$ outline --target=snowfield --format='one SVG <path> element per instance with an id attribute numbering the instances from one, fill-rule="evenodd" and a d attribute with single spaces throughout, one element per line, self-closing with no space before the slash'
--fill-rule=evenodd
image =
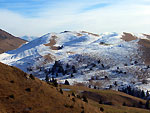
<path id="1" fill-rule="evenodd" d="M 91 85 L 92 87 L 96 86 L 100 88 L 109 88 L 110 86 L 115 89 L 116 89 L 122 86 L 129 85 L 145 90 L 150 90 L 150 70 L 149 66 L 145 64 L 142 58 L 141 58 L 143 53 L 139 50 L 140 45 L 138 43 L 140 39 L 144 39 L 149 40 L 145 35 L 141 34 L 130 34 L 138 39 L 129 41 L 125 41 L 122 37 L 126 34 L 122 33 L 114 33 L 116 32 L 108 33 L 103 33 L 99 35 L 83 31 L 77 32 L 66 31 L 59 33 L 49 33 L 32 41 L 25 44 L 19 48 L 15 50 L 9 51 L 0 55 L 0 62 L 10 65 L 15 66 L 28 73 L 33 74 L 41 79 L 45 79 L 46 74 L 50 77 L 56 77 L 59 83 L 63 83 L 66 79 L 72 84 L 82 83 L 86 85 Z"/>

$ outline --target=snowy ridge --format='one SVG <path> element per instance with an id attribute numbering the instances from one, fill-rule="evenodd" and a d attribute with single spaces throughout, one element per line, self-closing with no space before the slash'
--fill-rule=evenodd
<path id="1" fill-rule="evenodd" d="M 143 53 L 139 51 L 139 47 L 138 40 L 143 39 L 149 40 L 145 35 L 141 34 L 132 34 L 133 37 L 137 37 L 133 40 L 129 41 L 125 41 L 122 37 L 125 33 L 114 33 L 116 32 L 108 33 L 103 33 L 99 35 L 83 31 L 77 32 L 66 31 L 59 33 L 49 33 L 30 42 L 17 49 L 12 51 L 8 51 L 7 53 L 0 54 L 0 61 L 6 64 L 15 66 L 30 74 L 31 73 L 35 75 L 40 78 L 44 78 L 47 74 L 51 77 L 57 77 L 59 82 L 63 82 L 66 78 L 72 84 L 75 82 L 83 82 L 86 84 L 91 84 L 93 85 L 97 83 L 97 79 L 102 85 L 98 87 L 106 88 L 114 83 L 114 81 L 118 81 L 118 85 L 131 84 L 133 81 L 141 84 L 142 79 L 136 76 L 143 72 L 142 71 L 145 66 L 141 57 Z M 62 73 L 60 71 L 51 73 L 54 66 L 55 61 L 59 61 L 61 66 L 66 72 Z M 77 71 L 73 70 L 70 68 L 66 68 L 67 63 L 70 66 L 74 66 Z M 142 78 L 144 79 L 148 79 L 150 75 Z M 104 79 L 107 76 L 109 79 L 109 81 Z M 149 68 L 146 73 L 150 72 Z M 60 67 L 58 65 L 55 70 Z M 93 80 L 92 84 L 89 80 Z M 138 87 L 143 87 L 142 84 Z M 149 90 L 150 88 L 145 87 Z"/>
<path id="2" fill-rule="evenodd" d="M 37 39 L 39 37 L 33 36 L 28 36 L 26 35 L 19 38 L 29 41 L 31 41 Z"/>

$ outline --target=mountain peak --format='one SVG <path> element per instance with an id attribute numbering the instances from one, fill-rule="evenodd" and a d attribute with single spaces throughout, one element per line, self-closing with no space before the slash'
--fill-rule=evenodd
<path id="1" fill-rule="evenodd" d="M 0 53 L 6 52 L 6 51 L 15 49 L 22 45 L 22 44 L 26 42 L 26 41 L 12 35 L 3 30 L 0 29 Z"/>

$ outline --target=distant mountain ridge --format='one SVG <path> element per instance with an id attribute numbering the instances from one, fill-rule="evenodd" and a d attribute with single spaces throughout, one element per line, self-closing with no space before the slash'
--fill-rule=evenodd
<path id="1" fill-rule="evenodd" d="M 19 37 L 24 40 L 31 41 L 39 37 L 34 36 L 30 36 L 24 35 L 26 36 Z"/>
<path id="2" fill-rule="evenodd" d="M 19 38 L 12 35 L 1 29 L 0 30 L 0 53 L 6 52 L 7 51 L 16 49 L 22 45 L 22 44 L 26 42 L 25 40 Z"/>

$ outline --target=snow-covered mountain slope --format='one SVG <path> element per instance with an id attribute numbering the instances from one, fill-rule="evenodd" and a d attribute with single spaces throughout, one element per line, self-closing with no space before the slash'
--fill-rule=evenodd
<path id="1" fill-rule="evenodd" d="M 10 65 L 15 66 L 30 74 L 31 73 L 35 75 L 40 78 L 44 78 L 47 75 L 51 77 L 57 77 L 58 81 L 63 82 L 66 78 L 71 84 L 78 82 L 83 82 L 88 85 L 97 86 L 103 88 L 109 87 L 110 85 L 114 86 L 113 83 L 117 80 L 117 88 L 122 86 L 120 85 L 130 84 L 136 87 L 138 86 L 142 89 L 150 89 L 147 84 L 143 85 L 142 82 L 148 82 L 150 70 L 149 66 L 147 66 L 149 63 L 149 58 L 150 54 L 146 52 L 150 50 L 149 47 L 150 46 L 149 35 L 142 34 L 120 33 L 103 33 L 99 35 L 83 31 L 77 32 L 66 31 L 59 33 L 50 33 L 45 35 L 30 42 L 15 50 L 6 53 L 0 54 L 0 62 Z"/>
<path id="2" fill-rule="evenodd" d="M 39 37 L 34 36 L 30 36 L 24 35 L 26 36 L 23 36 L 20 38 L 28 41 L 31 41 L 37 39 Z"/>

